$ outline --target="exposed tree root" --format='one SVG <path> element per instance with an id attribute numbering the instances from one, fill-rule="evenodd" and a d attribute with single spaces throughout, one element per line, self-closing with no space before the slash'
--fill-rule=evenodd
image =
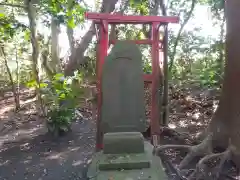
<path id="1" fill-rule="evenodd" d="M 221 153 L 213 153 L 212 140 L 212 135 L 208 135 L 201 143 L 195 146 L 181 145 L 165 145 L 155 148 L 154 153 L 159 156 L 161 156 L 163 151 L 167 149 L 187 149 L 188 153 L 184 159 L 180 162 L 179 166 L 175 169 L 180 179 L 183 179 L 181 174 L 181 170 L 185 168 L 195 157 L 198 157 L 203 156 L 203 158 L 197 163 L 196 168 L 187 178 L 189 180 L 197 179 L 198 180 L 203 179 L 207 179 L 208 177 L 206 173 L 205 172 L 207 164 L 211 160 L 220 158 L 220 162 L 219 163 L 214 169 L 212 175 L 213 175 L 215 180 L 219 179 L 221 172 L 226 161 L 231 159 L 231 151 L 229 147 L 226 151 L 225 151 Z"/>
<path id="2" fill-rule="evenodd" d="M 161 153 L 163 151 L 167 149 L 187 149 L 188 152 L 190 150 L 192 146 L 188 145 L 162 145 L 164 146 L 160 146 L 155 148 L 153 154 L 154 152 L 154 154 L 159 156 Z"/>
<path id="3" fill-rule="evenodd" d="M 215 173 L 214 174 L 216 175 L 216 179 L 218 179 L 220 177 L 220 173 L 223 168 L 224 165 L 226 161 L 230 160 L 231 158 L 231 154 L 232 154 L 230 149 L 229 149 L 223 153 L 221 154 L 223 155 L 218 166 L 215 168 Z"/>
<path id="4" fill-rule="evenodd" d="M 198 156 L 205 156 L 212 153 L 213 150 L 211 140 L 212 142 L 212 135 L 210 135 L 206 137 L 203 141 L 203 142 L 195 146 L 193 146 L 191 147 L 189 152 L 186 157 L 182 160 L 179 166 L 179 169 L 182 169 L 188 165 L 193 159 L 194 158 Z"/>
<path id="5" fill-rule="evenodd" d="M 161 154 L 161 152 L 167 149 L 186 149 L 189 151 L 188 155 L 183 159 L 179 166 L 180 169 L 183 169 L 194 157 L 203 155 L 207 155 L 211 153 L 212 153 L 212 148 L 211 143 L 212 137 L 210 134 L 203 142 L 198 145 L 194 146 L 186 145 L 166 145 L 160 146 L 156 148 L 155 147 L 154 154 L 159 155 Z"/>
<path id="6" fill-rule="evenodd" d="M 170 137 L 176 140 L 177 141 L 186 143 L 191 144 L 199 144 L 200 142 L 196 139 L 193 138 L 189 133 L 185 132 L 179 132 L 171 128 L 161 125 L 160 132 L 161 130 L 161 135 L 164 136 Z M 144 133 L 143 131 L 143 136 L 148 139 L 149 138 L 151 137 L 151 127 L 150 125 Z"/>
<path id="7" fill-rule="evenodd" d="M 196 140 L 191 137 L 189 133 L 185 132 L 183 134 L 183 132 L 181 133 L 171 128 L 165 126 L 161 126 L 161 133 L 164 137 L 164 135 L 171 137 L 175 137 L 174 138 L 179 140 L 182 141 L 186 141 L 187 139 L 191 141 L 191 142 L 196 141 Z M 200 142 L 195 142 L 198 143 Z"/>
<path id="8" fill-rule="evenodd" d="M 223 167 L 225 162 L 230 159 L 231 151 L 229 150 L 224 151 L 226 152 L 211 154 L 207 155 L 200 160 L 196 166 L 196 168 L 194 172 L 190 175 L 188 179 L 190 180 L 193 179 L 206 179 L 206 172 L 205 174 L 206 167 L 206 163 L 213 159 L 219 158 L 221 159 L 219 164 L 215 169 L 213 172 L 214 178 L 215 179 L 217 180 L 220 176 L 220 173 Z"/>
<path id="9" fill-rule="evenodd" d="M 176 167 L 167 159 L 168 158 L 164 156 L 163 155 L 161 159 L 166 168 L 167 169 L 169 169 L 167 170 L 173 173 L 177 176 L 179 180 L 186 180 L 186 179 L 182 174 L 180 170 L 179 171 L 178 167 Z"/>

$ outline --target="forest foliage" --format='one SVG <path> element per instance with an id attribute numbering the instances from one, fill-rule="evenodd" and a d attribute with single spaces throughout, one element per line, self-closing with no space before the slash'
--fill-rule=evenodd
<path id="1" fill-rule="evenodd" d="M 169 34 L 168 63 L 169 76 L 166 78 L 169 82 L 169 86 L 176 84 L 180 86 L 188 84 L 204 87 L 220 88 L 223 76 L 225 37 L 225 27 L 224 4 L 224 0 L 203 0 L 199 1 L 193 0 L 169 0 L 166 5 L 160 0 L 129 0 L 124 1 L 110 0 L 98 0 L 94 1 L 76 0 L 31 0 L 18 1 L 14 0 L 0 0 L 0 70 L 2 75 L 0 78 L 0 92 L 4 93 L 7 89 L 11 89 L 14 95 L 16 104 L 16 110 L 20 109 L 19 90 L 22 87 L 35 88 L 39 106 L 43 115 L 48 117 L 49 130 L 56 129 L 58 134 L 60 130 L 67 131 L 74 117 L 75 109 L 79 104 L 75 101 L 83 96 L 86 83 L 94 81 L 96 64 L 96 48 L 95 27 L 83 18 L 86 11 L 105 12 L 116 12 L 125 14 L 146 15 L 175 15 L 180 17 L 180 24 L 174 28 L 169 27 Z M 219 30 L 216 37 L 206 37 L 202 32 L 201 25 L 192 28 L 185 28 L 191 20 L 195 18 L 196 14 L 196 9 L 200 7 L 207 7 L 210 9 L 209 14 L 212 18 L 212 26 Z M 132 39 L 146 39 L 149 35 L 149 26 L 117 25 L 115 28 L 119 39 L 131 38 Z M 140 46 L 144 56 L 143 60 L 145 74 L 151 72 L 150 48 L 146 46 Z M 64 34 L 66 41 L 61 41 Z"/>

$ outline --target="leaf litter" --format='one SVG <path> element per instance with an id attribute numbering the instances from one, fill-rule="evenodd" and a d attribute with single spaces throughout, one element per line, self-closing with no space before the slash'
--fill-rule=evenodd
<path id="1" fill-rule="evenodd" d="M 87 164 L 91 163 L 91 157 L 94 151 L 95 139 L 96 106 L 87 101 L 78 110 L 76 121 L 73 124 L 73 131 L 66 136 L 59 139 L 55 139 L 47 135 L 43 119 L 37 116 L 36 109 L 34 105 L 35 101 L 30 101 L 33 97 L 30 92 L 25 90 L 21 94 L 21 98 L 23 106 L 21 110 L 17 113 L 13 111 L 14 101 L 11 96 L 0 99 L 0 110 L 1 114 L 0 129 L 0 179 L 9 179 L 13 180 L 24 179 L 28 179 L 32 180 L 41 179 L 47 180 L 54 179 L 82 179 L 82 171 L 86 171 Z M 170 109 L 169 125 L 166 131 L 163 131 L 161 142 L 163 144 L 194 144 L 194 139 L 201 131 L 207 127 L 208 123 L 216 108 L 218 100 L 218 92 L 208 89 L 203 90 L 198 88 L 186 88 L 170 87 L 169 97 Z M 178 163 L 181 161 L 186 153 L 178 151 L 168 150 L 162 159 L 170 179 L 176 180 L 177 176 L 171 166 L 176 168 Z M 149 120 L 150 117 L 150 88 L 145 85 L 146 115 Z M 234 174 L 234 169 L 229 165 L 226 174 L 225 179 L 231 179 L 231 174 Z M 186 170 L 186 174 L 195 169 L 194 163 Z M 24 104 L 27 100 L 29 103 Z"/>

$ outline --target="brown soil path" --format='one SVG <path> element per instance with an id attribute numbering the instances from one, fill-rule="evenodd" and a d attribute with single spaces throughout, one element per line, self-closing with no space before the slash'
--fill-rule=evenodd
<path id="1" fill-rule="evenodd" d="M 86 165 L 91 157 L 94 149 L 95 135 L 95 126 L 89 118 L 88 118 L 74 122 L 72 126 L 72 132 L 63 137 L 55 139 L 45 132 L 47 132 L 42 119 L 37 117 L 34 107 L 34 103 L 31 98 L 28 98 L 29 94 L 27 92 L 27 97 L 22 97 L 21 95 L 22 102 L 25 102 L 24 106 L 20 112 L 16 113 L 11 110 L 14 106 L 12 97 L 7 97 L 0 99 L 0 159 L 0 180 L 22 180 L 26 179 L 31 180 L 78 180 L 83 179 L 82 176 L 86 169 Z"/>

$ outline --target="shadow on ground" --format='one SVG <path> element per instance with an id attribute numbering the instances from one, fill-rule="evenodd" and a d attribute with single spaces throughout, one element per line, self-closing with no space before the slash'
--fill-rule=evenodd
<path id="1" fill-rule="evenodd" d="M 73 131 L 66 136 L 56 139 L 47 134 L 44 126 L 39 125 L 34 128 L 19 130 L 11 135 L 7 134 L 3 136 L 0 136 L 1 149 L 0 150 L 0 180 L 22 180 L 26 179 L 33 180 L 52 180 L 56 179 L 61 180 L 75 180 L 82 179 L 82 174 L 88 161 L 89 161 L 94 150 L 94 124 L 89 120 L 81 120 L 73 124 Z"/>

